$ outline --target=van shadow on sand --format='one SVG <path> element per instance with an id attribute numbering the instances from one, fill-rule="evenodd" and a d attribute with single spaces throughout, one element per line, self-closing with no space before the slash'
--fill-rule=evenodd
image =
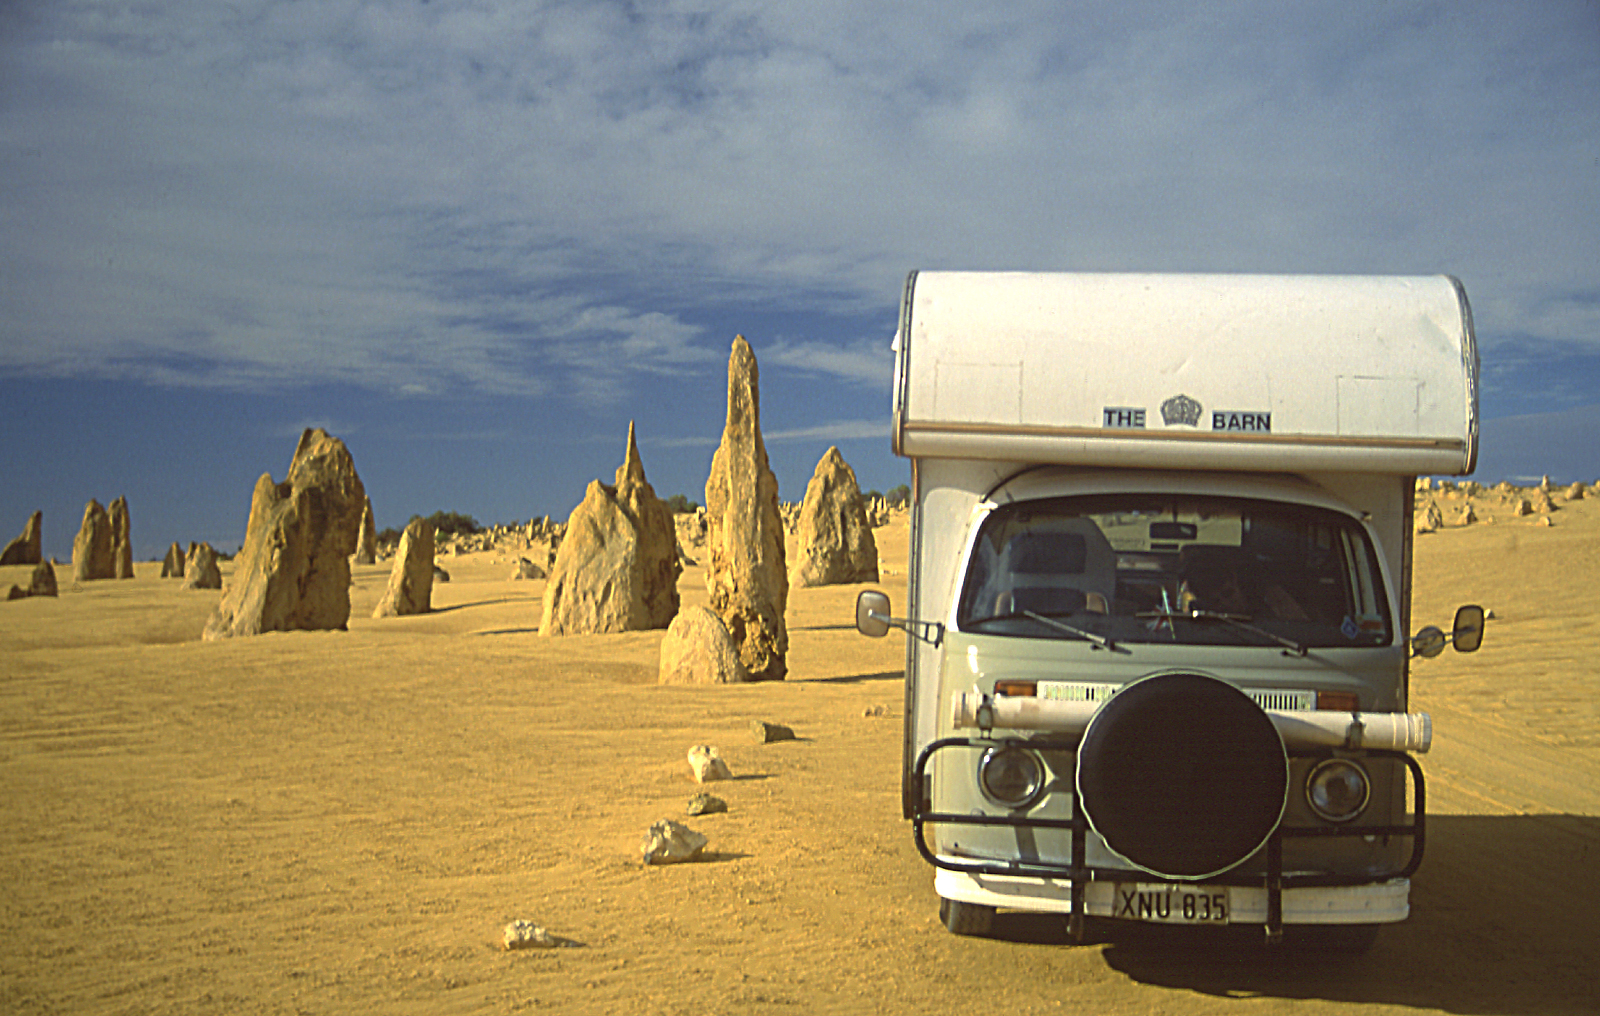
<path id="1" fill-rule="evenodd" d="M 1595 869 L 1600 863 L 1600 817 L 1563 815 L 1431 816 L 1425 858 L 1412 886 L 1412 912 L 1408 921 L 1383 928 L 1370 952 L 1356 957 L 1289 947 L 1269 950 L 1257 926 L 1209 930 L 1091 920 L 1087 930 L 1091 942 L 1102 943 L 1105 963 L 1137 982 L 1218 997 L 1308 999 L 1403 1006 L 1477 1016 L 1571 1016 L 1600 1013 L 1600 980 L 1593 971 L 1600 954 L 1600 889 L 1596 888 Z M 994 937 L 1038 944 L 1066 944 L 1065 921 L 1045 914 L 1003 913 L 996 920 Z"/>

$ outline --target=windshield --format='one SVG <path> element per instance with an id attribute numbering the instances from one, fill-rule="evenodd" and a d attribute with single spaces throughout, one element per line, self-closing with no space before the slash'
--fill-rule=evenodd
<path id="1" fill-rule="evenodd" d="M 1019 502 L 998 508 L 987 518 L 977 539 L 962 592 L 957 623 L 962 631 L 1017 637 L 1075 639 L 1087 634 L 1121 642 L 1320 647 L 1378 646 L 1392 643 L 1388 607 L 1375 553 L 1363 529 L 1353 519 L 1332 511 L 1283 502 L 1201 495 L 1118 494 Z"/>

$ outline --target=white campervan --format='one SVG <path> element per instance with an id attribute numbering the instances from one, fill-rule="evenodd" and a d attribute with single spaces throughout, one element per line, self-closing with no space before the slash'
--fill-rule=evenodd
<path id="1" fill-rule="evenodd" d="M 1365 948 L 1380 925 L 1408 916 L 1410 878 L 1422 859 L 1426 810 L 1423 773 L 1413 756 L 1429 749 L 1429 717 L 1408 711 L 1409 659 L 1479 646 L 1484 612 L 1463 606 L 1449 636 L 1432 627 L 1408 639 L 1414 481 L 1419 474 L 1469 474 L 1476 458 L 1478 366 L 1467 296 L 1455 278 L 918 272 L 907 279 L 897 337 L 892 442 L 913 464 L 909 608 L 895 619 L 883 593 L 862 593 L 856 623 L 868 635 L 907 631 L 903 804 L 919 849 L 934 866 L 944 922 L 955 933 L 984 934 L 998 908 L 1062 912 L 1079 940 L 1087 917 L 1209 925 L 1252 923 L 1338 947 Z"/>

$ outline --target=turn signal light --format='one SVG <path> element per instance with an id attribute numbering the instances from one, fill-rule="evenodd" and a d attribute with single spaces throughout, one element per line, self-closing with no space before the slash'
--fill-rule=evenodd
<path id="1" fill-rule="evenodd" d="M 1037 682 L 1033 681 L 1007 680 L 996 681 L 993 694 L 1014 697 L 1035 697 L 1037 690 Z"/>
<path id="2" fill-rule="evenodd" d="M 1359 700 L 1356 693 L 1345 691 L 1317 691 L 1317 710 L 1326 710 L 1354 712 L 1359 711 Z"/>

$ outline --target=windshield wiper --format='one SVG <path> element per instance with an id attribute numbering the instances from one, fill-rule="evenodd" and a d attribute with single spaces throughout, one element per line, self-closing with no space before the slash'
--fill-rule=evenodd
<path id="1" fill-rule="evenodd" d="M 1111 639 L 1076 627 L 1044 615 L 1029 610 L 1025 610 L 1018 613 L 1049 626 L 1081 637 L 1103 648 L 1114 652 L 1121 651 Z"/>
<path id="2" fill-rule="evenodd" d="M 1290 650 L 1300 657 L 1308 655 L 1308 648 L 1295 641 L 1248 623 L 1252 618 L 1248 615 L 1233 615 L 1220 612 L 1199 609 L 1183 610 L 1163 610 L 1141 612 L 1136 615 L 1141 618 L 1155 618 L 1170 620 L 1175 618 L 1197 620 L 1221 621 L 1233 627 L 1258 635 Z"/>
<path id="3" fill-rule="evenodd" d="M 995 621 L 1026 619 L 1037 621 L 1045 625 L 1085 639 L 1099 647 L 1116 652 L 1124 652 L 1128 650 L 1120 649 L 1110 638 L 1084 630 L 1051 617 L 1027 610 L 992 615 L 968 622 L 968 627 Z"/>

